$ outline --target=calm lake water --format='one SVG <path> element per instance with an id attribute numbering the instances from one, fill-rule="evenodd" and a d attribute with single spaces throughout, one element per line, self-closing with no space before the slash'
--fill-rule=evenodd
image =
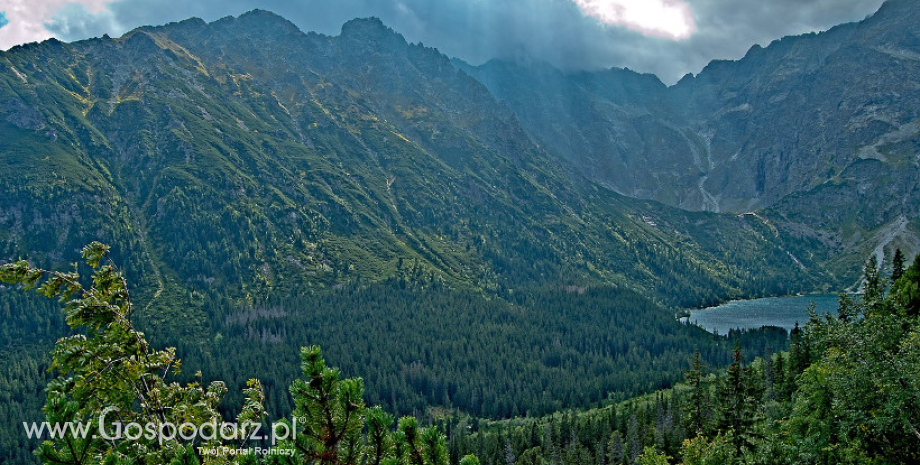
<path id="1" fill-rule="evenodd" d="M 738 328 L 749 329 L 764 326 L 776 326 L 791 330 L 798 321 L 800 326 L 805 324 L 809 318 L 807 308 L 810 303 L 815 302 L 817 313 L 836 313 L 838 295 L 808 295 L 802 296 L 758 299 L 733 301 L 716 307 L 694 310 L 690 310 L 689 321 L 698 325 L 710 332 L 718 331 L 719 334 L 726 334 L 729 329 Z"/>

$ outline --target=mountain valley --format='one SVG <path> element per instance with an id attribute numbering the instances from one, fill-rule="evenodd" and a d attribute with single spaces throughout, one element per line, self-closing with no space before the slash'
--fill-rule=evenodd
<path id="1" fill-rule="evenodd" d="M 156 345 L 175 346 L 186 367 L 177 380 L 225 380 L 230 388 L 226 403 L 238 405 L 249 377 L 262 379 L 270 417 L 284 417 L 296 408 L 287 388 L 299 375 L 300 347 L 320 343 L 329 360 L 349 376 L 364 376 L 365 399 L 396 414 L 411 414 L 452 425 L 610 405 L 677 384 L 695 353 L 715 369 L 740 362 L 731 347 L 742 347 L 748 361 L 788 348 L 788 334 L 768 328 L 722 337 L 676 321 L 675 313 L 735 299 L 863 289 L 863 264 L 870 255 L 889 274 L 896 248 L 912 259 L 920 250 L 920 6 L 909 0 L 888 0 L 876 14 L 861 22 L 754 47 L 740 61 L 719 61 L 669 87 L 654 76 L 621 69 L 564 72 L 542 62 L 493 60 L 477 67 L 406 39 L 375 17 L 348 21 L 338 37 L 305 32 L 275 13 L 258 10 L 208 23 L 199 19 L 138 28 L 120 37 L 25 44 L 0 55 L 0 265 L 23 259 L 44 269 L 92 270 L 76 263 L 85 244 L 105 242 L 129 284 L 138 325 Z M 19 427 L 24 416 L 40 416 L 51 346 L 69 330 L 55 304 L 0 285 L 0 361 L 11 368 L 0 375 L 0 462 L 35 463 Z"/>

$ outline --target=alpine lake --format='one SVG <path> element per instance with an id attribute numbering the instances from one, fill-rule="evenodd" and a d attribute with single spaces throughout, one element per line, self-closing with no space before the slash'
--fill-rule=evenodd
<path id="1" fill-rule="evenodd" d="M 809 321 L 809 306 L 813 304 L 815 312 L 819 314 L 836 313 L 838 306 L 838 295 L 824 294 L 731 301 L 715 307 L 688 310 L 690 316 L 681 318 L 682 322 L 690 322 L 712 333 L 725 334 L 731 329 L 752 329 L 768 326 L 782 327 L 788 331 L 792 330 L 797 322 L 801 327 Z"/>

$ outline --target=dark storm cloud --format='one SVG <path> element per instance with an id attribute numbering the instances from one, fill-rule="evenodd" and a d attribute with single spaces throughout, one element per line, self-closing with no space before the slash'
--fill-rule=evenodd
<path id="1" fill-rule="evenodd" d="M 754 44 L 765 45 L 782 36 L 826 29 L 840 23 L 860 20 L 877 10 L 883 0 L 687 0 L 696 22 L 696 34 L 681 41 L 646 36 L 617 26 L 606 25 L 586 15 L 570 0 L 344 0 L 330 1 L 308 0 L 199 0 L 191 3 L 171 0 L 118 0 L 108 5 L 108 11 L 93 15 L 75 4 L 58 14 L 46 27 L 59 38 L 71 40 L 109 33 L 115 35 L 137 26 L 170 22 L 197 16 L 208 21 L 258 8 L 269 10 L 284 16 L 306 31 L 337 34 L 342 23 L 356 17 L 377 16 L 412 42 L 422 42 L 475 64 L 494 58 L 532 58 L 544 60 L 566 69 L 594 69 L 614 66 L 655 73 L 669 84 L 688 72 L 697 72 L 712 59 L 738 59 Z"/>

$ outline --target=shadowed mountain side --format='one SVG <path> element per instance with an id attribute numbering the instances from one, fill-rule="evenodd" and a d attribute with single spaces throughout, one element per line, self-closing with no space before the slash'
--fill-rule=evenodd
<path id="1" fill-rule="evenodd" d="M 487 86 L 495 97 L 507 105 L 542 144 L 569 161 L 584 175 L 625 195 L 656 200 L 686 209 L 743 213 L 766 209 L 777 226 L 819 240 L 836 251 L 829 266 L 840 271 L 859 268 L 842 256 L 863 256 L 880 247 L 888 258 L 899 245 L 916 254 L 920 230 L 912 222 L 892 239 L 886 232 L 906 219 L 920 218 L 920 116 L 918 112 L 920 63 L 920 8 L 914 1 L 890 0 L 874 15 L 861 22 L 842 25 L 822 33 L 782 38 L 765 47 L 755 46 L 739 61 L 713 61 L 697 76 L 688 76 L 669 89 L 654 77 L 620 69 L 566 74 L 544 64 L 491 62 L 475 68 L 455 59 L 455 63 Z"/>

